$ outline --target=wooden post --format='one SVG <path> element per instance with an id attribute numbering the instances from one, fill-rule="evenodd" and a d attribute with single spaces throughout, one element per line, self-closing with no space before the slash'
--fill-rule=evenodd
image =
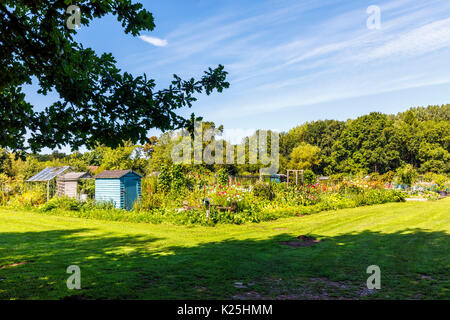
<path id="1" fill-rule="evenodd" d="M 298 170 L 295 171 L 296 175 L 296 185 L 298 185 Z"/>
<path id="2" fill-rule="evenodd" d="M 49 186 L 50 180 L 48 180 L 47 183 L 47 203 L 49 200 Z"/>
<path id="3" fill-rule="evenodd" d="M 290 170 L 287 170 L 287 189 L 289 186 L 289 176 Z"/>

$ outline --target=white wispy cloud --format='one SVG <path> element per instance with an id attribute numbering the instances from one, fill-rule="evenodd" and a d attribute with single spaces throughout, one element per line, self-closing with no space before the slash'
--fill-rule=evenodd
<path id="1" fill-rule="evenodd" d="M 436 21 L 404 33 L 397 36 L 378 47 L 360 56 L 359 59 L 367 61 L 372 60 L 393 57 L 391 56 L 399 57 L 420 55 L 438 50 L 446 47 L 450 47 L 450 18 L 442 20 Z"/>
<path id="2" fill-rule="evenodd" d="M 158 47 L 165 47 L 168 43 L 168 41 L 167 40 L 158 38 L 145 35 L 140 35 L 139 38 L 144 41 Z"/>
<path id="3" fill-rule="evenodd" d="M 166 35 L 171 44 L 167 51 L 157 57 L 143 52 L 132 58 L 139 71 L 161 73 L 179 69 L 180 64 L 187 72 L 219 63 L 224 64 L 229 74 L 231 88 L 221 96 L 221 100 L 214 101 L 215 108 L 205 108 L 205 113 L 215 119 L 233 118 L 237 115 L 244 116 L 351 98 L 381 94 L 388 92 L 450 83 L 450 77 L 448 73 L 450 50 L 450 2 L 446 0 L 379 0 L 382 16 L 382 30 L 368 30 L 366 26 L 366 8 L 363 4 L 349 5 L 343 0 L 304 1 L 301 6 L 295 1 L 286 1 L 284 7 L 266 10 L 261 6 L 252 11 L 228 11 L 200 20 L 196 23 L 187 23 Z M 241 136 L 240 132 L 232 132 L 231 136 Z M 317 11 L 324 12 L 323 16 L 316 15 Z"/>

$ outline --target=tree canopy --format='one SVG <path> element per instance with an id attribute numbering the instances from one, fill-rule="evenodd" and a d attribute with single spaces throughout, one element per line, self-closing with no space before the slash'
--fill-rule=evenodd
<path id="1" fill-rule="evenodd" d="M 450 172 L 450 105 L 412 108 L 396 115 L 388 115 L 376 112 L 371 113 L 346 122 L 333 120 L 322 120 L 306 123 L 280 135 L 280 162 L 282 170 L 294 168 L 301 153 L 305 156 L 308 152 L 299 150 L 306 144 L 320 148 L 320 163 L 313 167 L 314 171 L 320 174 L 372 172 L 386 173 L 409 164 L 421 172 L 429 172 L 446 173 Z"/>
<path id="2" fill-rule="evenodd" d="M 218 92 L 229 87 L 223 65 L 208 69 L 201 78 L 184 80 L 176 75 L 167 89 L 155 90 L 156 82 L 145 75 L 135 76 L 117 69 L 115 60 L 111 53 L 98 54 L 74 40 L 76 30 L 68 29 L 65 24 L 67 7 L 73 2 L 69 0 L 1 0 L 0 5 L 0 78 L 0 146 L 14 150 L 23 150 L 29 148 L 33 151 L 38 151 L 45 147 L 53 148 L 67 145 L 75 150 L 84 145 L 92 148 L 98 143 L 114 148 L 124 140 L 146 143 L 149 128 L 158 128 L 165 131 L 188 126 L 194 116 L 187 120 L 177 112 L 180 108 L 192 106 L 196 94 Z M 141 31 L 152 31 L 155 27 L 153 15 L 139 3 L 133 3 L 129 0 L 81 0 L 76 2 L 81 11 L 81 26 L 88 26 L 92 20 L 110 14 L 114 15 L 122 25 L 126 34 L 139 35 Z M 39 86 L 38 94 L 46 95 L 51 91 L 58 93 L 59 100 L 39 112 L 28 100 L 21 89 L 33 82 Z"/>
<path id="3" fill-rule="evenodd" d="M 371 177 L 377 177 L 390 184 L 396 175 L 406 184 L 410 185 L 412 180 L 419 174 L 424 174 L 425 181 L 431 181 L 439 174 L 450 174 L 450 122 L 446 117 L 450 110 L 450 104 L 445 106 L 414 109 L 395 115 L 387 115 L 379 113 L 372 113 L 345 122 L 333 120 L 322 120 L 306 123 L 280 135 L 280 173 L 285 173 L 287 169 L 308 169 L 319 175 L 371 174 Z M 125 141 L 115 148 L 100 144 L 84 153 L 76 152 L 68 155 L 58 152 L 45 155 L 36 154 L 27 156 L 25 161 L 8 150 L 0 148 L 0 174 L 4 174 L 3 178 L 26 179 L 47 166 L 56 166 L 69 165 L 80 171 L 85 171 L 93 165 L 95 170 L 114 169 L 132 169 L 146 175 L 162 171 L 162 166 L 173 168 L 172 150 L 183 138 L 174 131 L 168 131 L 157 138 L 152 136 L 146 145 L 138 145 Z M 247 153 L 245 164 L 205 164 L 183 164 L 183 170 L 197 174 L 201 172 L 217 172 L 224 176 L 240 174 L 259 174 L 262 163 L 249 164 L 249 158 Z M 203 122 L 203 127 L 222 131 L 224 127 L 211 122 Z M 258 137 L 258 131 L 252 136 L 243 139 L 247 141 Z M 223 141 L 220 136 L 216 136 L 211 140 Z M 203 140 L 204 148 L 210 141 Z M 247 143 L 246 152 L 250 151 Z"/>
<path id="4" fill-rule="evenodd" d="M 289 163 L 289 167 L 293 169 L 311 169 L 319 165 L 321 161 L 320 156 L 320 148 L 316 146 L 311 145 L 303 142 L 301 144 L 294 148 L 291 154 L 291 160 Z"/>

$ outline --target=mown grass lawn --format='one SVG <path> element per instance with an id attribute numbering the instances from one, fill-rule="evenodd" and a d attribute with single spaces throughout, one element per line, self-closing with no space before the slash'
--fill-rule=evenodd
<path id="1" fill-rule="evenodd" d="M 65 298 L 98 299 L 124 298 L 129 299 L 216 299 L 220 298 L 289 299 L 335 299 L 339 298 L 362 299 L 450 299 L 450 198 L 441 201 L 396 203 L 328 212 L 258 224 L 234 225 L 219 225 L 215 227 L 190 227 L 114 222 L 42 215 L 35 213 L 0 209 L 0 299 L 61 299 Z M 368 291 L 365 285 L 368 275 L 365 271 L 369 265 L 378 265 L 381 269 L 381 290 Z M 66 286 L 67 275 L 66 270 L 69 265 L 78 265 L 81 269 L 81 290 L 69 290 Z M 314 246 L 295 248 L 277 243 L 294 239 L 299 235 L 311 235 L 322 240 Z"/>

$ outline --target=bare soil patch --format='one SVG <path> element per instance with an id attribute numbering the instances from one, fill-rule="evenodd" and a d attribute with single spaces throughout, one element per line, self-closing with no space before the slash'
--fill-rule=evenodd
<path id="1" fill-rule="evenodd" d="M 301 235 L 297 237 L 298 240 L 287 241 L 283 241 L 279 242 L 278 243 L 282 245 L 287 245 L 295 248 L 300 247 L 309 247 L 314 245 L 320 242 L 320 240 L 314 238 L 314 237 L 303 235 Z"/>

